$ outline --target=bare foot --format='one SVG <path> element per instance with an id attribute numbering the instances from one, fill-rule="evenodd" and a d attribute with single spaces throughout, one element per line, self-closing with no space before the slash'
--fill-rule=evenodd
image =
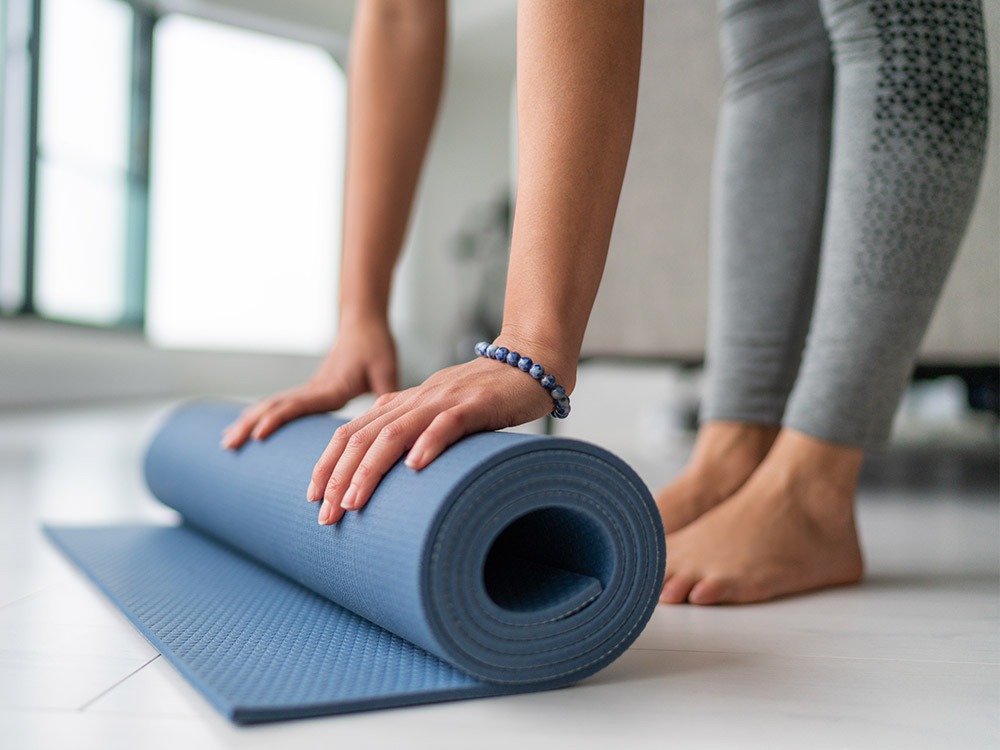
<path id="1" fill-rule="evenodd" d="M 766 459 L 736 494 L 688 526 L 667 537 L 668 560 L 661 602 L 705 604 L 755 602 L 829 586 L 858 582 L 864 570 L 854 518 L 854 505 L 857 477 L 864 456 L 861 450 L 827 443 L 791 430 L 782 430 Z"/>
<path id="2" fill-rule="evenodd" d="M 691 459 L 682 473 L 671 483 L 657 493 L 656 501 L 666 533 L 670 534 L 690 523 L 737 491 L 760 464 L 769 450 L 779 431 L 778 426 L 735 422 L 712 421 L 701 425 Z"/>

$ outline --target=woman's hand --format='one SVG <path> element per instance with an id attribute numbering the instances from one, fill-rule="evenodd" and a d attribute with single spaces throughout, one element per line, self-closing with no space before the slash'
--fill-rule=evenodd
<path id="1" fill-rule="evenodd" d="M 339 409 L 354 397 L 369 392 L 381 395 L 398 389 L 395 347 L 387 325 L 382 321 L 367 321 L 359 323 L 342 322 L 340 334 L 318 370 L 307 383 L 267 398 L 247 408 L 236 422 L 225 429 L 221 443 L 224 448 L 237 449 L 249 439 L 262 440 L 286 423 L 304 415 Z"/>
<path id="2" fill-rule="evenodd" d="M 358 510 L 365 505 L 384 474 L 408 451 L 405 464 L 414 471 L 424 468 L 449 446 L 468 434 L 523 424 L 551 413 L 554 399 L 537 382 L 524 372 L 496 361 L 478 359 L 440 371 L 416 388 L 382 396 L 366 414 L 338 428 L 314 469 L 306 497 L 312 502 L 324 500 L 319 513 L 319 524 L 337 523 L 348 510 Z"/>

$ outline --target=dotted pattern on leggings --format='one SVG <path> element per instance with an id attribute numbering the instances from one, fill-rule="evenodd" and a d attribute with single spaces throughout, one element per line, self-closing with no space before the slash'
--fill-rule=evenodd
<path id="1" fill-rule="evenodd" d="M 880 59 L 872 149 L 874 156 L 868 175 L 868 202 L 864 217 L 861 274 L 868 283 L 915 294 L 935 293 L 942 282 L 962 234 L 974 198 L 987 135 L 988 77 L 981 7 L 976 0 L 873 0 L 869 7 L 878 31 Z"/>

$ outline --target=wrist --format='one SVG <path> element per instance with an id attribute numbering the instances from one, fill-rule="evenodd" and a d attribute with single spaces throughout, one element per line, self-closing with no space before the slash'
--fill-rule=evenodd
<path id="1" fill-rule="evenodd" d="M 476 344 L 475 349 L 476 355 L 503 365 L 513 367 L 530 376 L 552 398 L 552 405 L 551 416 L 558 419 L 565 419 L 571 413 L 571 405 L 569 391 L 566 386 L 558 381 L 554 373 L 542 364 L 534 361 L 528 356 L 524 355 L 501 344 L 483 341 Z"/>
<path id="2" fill-rule="evenodd" d="M 579 346 L 571 342 L 561 341 L 555 336 L 543 331 L 532 334 L 515 325 L 505 324 L 494 342 L 531 359 L 535 363 L 542 365 L 545 371 L 552 374 L 569 394 L 575 387 L 579 354 Z"/>
<path id="3" fill-rule="evenodd" d="M 387 311 L 376 305 L 367 305 L 355 304 L 353 305 L 342 305 L 339 312 L 339 325 L 342 329 L 345 327 L 356 328 L 360 327 L 364 328 L 379 327 L 388 330 L 389 326 Z"/>
<path id="4" fill-rule="evenodd" d="M 340 319 L 347 322 L 368 324 L 375 323 L 387 324 L 391 283 L 383 270 L 360 264 L 357 259 L 363 246 L 358 245 L 349 250 L 345 247 L 345 259 L 342 267 L 339 291 L 339 309 Z M 379 256 L 374 250 L 369 254 Z M 353 258 L 352 262 L 348 264 L 348 258 Z"/>

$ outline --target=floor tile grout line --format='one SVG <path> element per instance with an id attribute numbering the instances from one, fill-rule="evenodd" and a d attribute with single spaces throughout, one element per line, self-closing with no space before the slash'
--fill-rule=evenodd
<path id="1" fill-rule="evenodd" d="M 92 698 L 88 700 L 76 709 L 77 712 L 84 712 L 97 701 L 101 698 L 106 695 L 155 661 L 156 659 L 160 658 L 161 654 L 157 653 L 147 661 L 105 689 Z"/>
<path id="2" fill-rule="evenodd" d="M 947 659 L 942 660 L 888 657 L 823 655 L 816 655 L 796 653 L 777 653 L 762 651 L 723 650 L 639 647 L 630 647 L 628 651 L 695 654 L 699 653 L 708 654 L 737 654 L 741 655 L 786 658 L 819 659 L 884 662 L 897 662 L 919 664 L 940 664 L 990 666 L 1000 667 L 1000 661 L 978 661 Z"/>

